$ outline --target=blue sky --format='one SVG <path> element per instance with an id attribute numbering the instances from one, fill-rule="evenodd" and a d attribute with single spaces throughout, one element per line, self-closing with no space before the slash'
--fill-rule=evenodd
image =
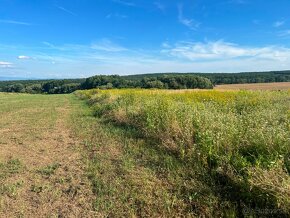
<path id="1" fill-rule="evenodd" d="M 290 0 L 282 0 L 172 0 L 41 0 L 0 0 L 0 77 L 55 78 L 66 78 L 85 77 L 97 74 L 130 74 L 164 72 L 230 72 L 276 70 L 290 69 Z"/>

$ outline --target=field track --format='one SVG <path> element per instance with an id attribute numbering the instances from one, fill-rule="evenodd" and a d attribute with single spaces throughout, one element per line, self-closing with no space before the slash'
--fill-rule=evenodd
<path id="1" fill-rule="evenodd" d="M 243 84 L 237 84 L 221 85 L 217 85 L 215 88 L 215 89 L 220 90 L 290 90 L 290 82 L 280 82 L 278 83 L 261 83 Z"/>
<path id="2" fill-rule="evenodd" d="M 0 217 L 89 217 L 91 212 L 92 196 L 91 189 L 83 168 L 82 157 L 79 151 L 77 139 L 72 134 L 69 123 L 71 113 L 78 106 L 74 104 L 73 95 L 32 95 L 4 94 L 0 93 L 0 111 L 1 115 L 0 124 L 0 194 Z"/>

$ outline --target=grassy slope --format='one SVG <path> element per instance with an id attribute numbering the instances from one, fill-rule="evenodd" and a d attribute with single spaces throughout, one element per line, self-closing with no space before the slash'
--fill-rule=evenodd
<path id="1" fill-rule="evenodd" d="M 76 216 L 82 216 L 90 213 L 92 197 L 90 185 L 85 175 L 80 153 L 77 151 L 78 147 L 77 139 L 72 135 L 68 124 L 72 112 L 78 109 L 75 104 L 75 99 L 70 95 L 37 95 L 15 94 L 6 94 L 0 93 L 0 112 L 1 116 L 0 123 L 0 211 L 0 217 L 33 217 L 37 213 L 39 217 Z"/>

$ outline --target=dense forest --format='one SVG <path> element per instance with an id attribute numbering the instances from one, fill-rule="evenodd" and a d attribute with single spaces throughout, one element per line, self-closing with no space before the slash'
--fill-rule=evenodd
<path id="1" fill-rule="evenodd" d="M 57 94 L 74 92 L 75 90 L 97 88 L 103 89 L 120 88 L 146 88 L 169 89 L 193 89 L 197 88 L 204 89 L 208 89 L 213 88 L 214 85 L 225 84 L 257 83 L 282 82 L 290 82 L 290 71 L 270 71 L 268 72 L 257 72 L 235 73 L 170 73 L 148 74 L 123 76 L 113 75 L 108 76 L 102 75 L 95 76 L 84 79 L 45 80 L 32 80 L 10 81 L 0 81 L 0 92 L 12 92 L 31 93 L 33 94 L 38 93 Z"/>
<path id="2" fill-rule="evenodd" d="M 196 75 L 200 76 L 205 77 L 211 80 L 214 85 L 227 84 L 232 84 L 255 83 L 259 83 L 282 82 L 289 82 L 290 80 L 290 70 L 286 70 L 288 71 L 279 71 L 257 72 L 253 72 L 231 73 L 176 73 L 172 72 L 172 73 L 150 74 L 146 74 L 134 75 L 124 76 L 125 79 L 132 80 L 141 80 L 144 78 L 152 78 L 157 77 L 161 75 L 167 74 L 172 75 Z"/>
<path id="3" fill-rule="evenodd" d="M 0 92 L 11 92 L 28 93 L 35 94 L 44 93 L 53 94 L 70 93 L 76 90 L 80 89 L 80 85 L 86 80 L 84 79 L 66 79 L 62 80 L 34 80 L 4 81 L 0 81 Z"/>
<path id="4" fill-rule="evenodd" d="M 81 84 L 81 89 L 102 88 L 106 89 L 113 88 L 148 88 L 171 89 L 192 89 L 196 88 L 205 89 L 209 89 L 213 88 L 212 82 L 207 78 L 194 75 L 161 75 L 154 77 L 145 77 L 139 80 L 130 80 L 120 76 L 114 75 L 116 76 L 96 76 L 88 78 L 85 82 Z"/>
<path id="5" fill-rule="evenodd" d="M 84 89 L 100 88 L 101 89 L 124 88 L 148 88 L 171 89 L 193 89 L 197 88 L 202 89 L 212 89 L 213 85 L 211 81 L 207 78 L 194 75 L 162 75 L 155 77 L 145 77 L 140 80 L 128 80 L 121 76 L 116 75 L 108 76 L 100 75 L 87 78 L 88 79 L 64 80 L 38 81 L 10 81 L 0 82 L 0 91 L 5 92 L 11 92 L 30 93 L 34 94 L 39 93 L 55 94 L 68 93 L 74 92 L 75 90 Z"/>

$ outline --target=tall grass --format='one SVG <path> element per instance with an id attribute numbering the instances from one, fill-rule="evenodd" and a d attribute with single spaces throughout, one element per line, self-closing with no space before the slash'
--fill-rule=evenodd
<path id="1" fill-rule="evenodd" d="M 142 90 L 134 89 L 125 89 L 123 90 L 94 90 L 80 91 L 76 93 L 79 97 L 86 99 L 94 107 L 95 115 L 102 117 L 119 125 L 129 126 L 136 129 L 142 137 L 156 141 L 159 146 L 186 163 L 187 167 L 191 167 L 193 172 L 198 172 L 201 181 L 205 182 L 219 199 L 225 199 L 230 203 L 230 207 L 236 214 L 249 208 L 248 213 L 259 215 L 260 209 L 269 209 L 281 215 L 290 214 L 290 91 L 284 91 L 277 92 L 271 91 L 189 91 Z M 185 192 L 191 192 L 188 188 Z"/>

